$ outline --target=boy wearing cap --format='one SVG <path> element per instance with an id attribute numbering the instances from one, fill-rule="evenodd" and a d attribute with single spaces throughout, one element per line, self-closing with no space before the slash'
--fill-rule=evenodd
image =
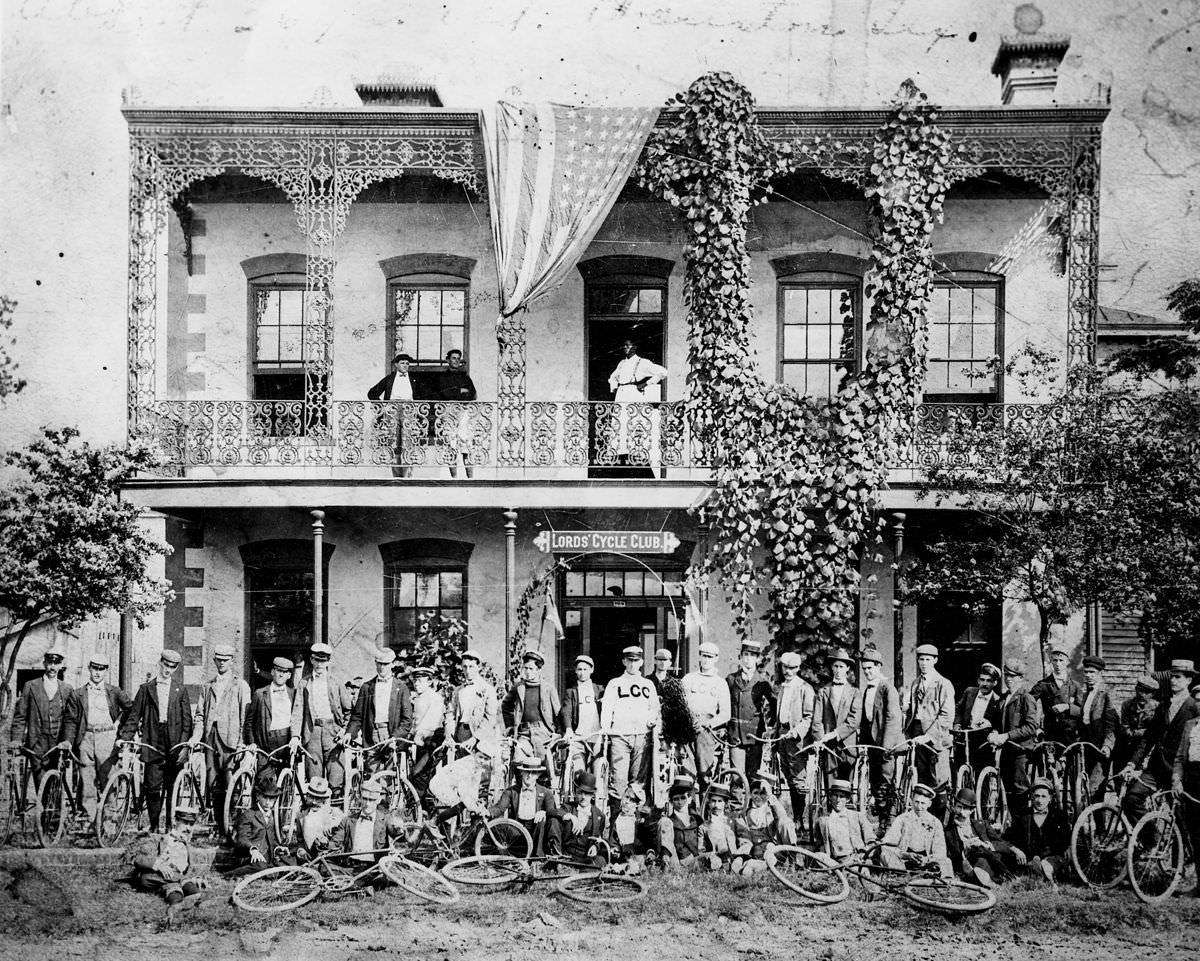
<path id="1" fill-rule="evenodd" d="M 493 818 L 504 817 L 519 821 L 535 840 L 535 854 L 540 856 L 543 852 L 549 831 L 554 821 L 561 816 L 550 790 L 537 783 L 539 776 L 545 772 L 545 765 L 535 760 L 521 760 L 517 765 L 520 785 L 503 790 L 496 802 L 490 807 L 489 816 Z"/>
<path id="2" fill-rule="evenodd" d="M 646 677 L 654 686 L 657 693 L 661 694 L 661 688 L 663 681 L 670 677 L 673 663 L 673 655 L 669 650 L 662 648 L 655 651 L 653 661 L 652 672 Z"/>
<path id="3" fill-rule="evenodd" d="M 998 691 L 1001 679 L 1001 670 L 993 664 L 986 663 L 981 666 L 976 685 L 967 687 L 957 705 L 955 721 L 955 730 L 964 732 L 966 760 L 975 770 L 979 770 L 989 762 L 984 750 L 987 732 L 999 729 L 1001 698 Z"/>
<path id="4" fill-rule="evenodd" d="M 817 824 L 817 837 L 823 854 L 837 861 L 845 861 L 865 851 L 876 839 L 875 830 L 863 812 L 849 808 L 848 803 L 852 790 L 850 782 L 844 779 L 835 779 L 830 782 L 829 794 L 831 809 L 829 813 L 819 818 Z"/>
<path id="5" fill-rule="evenodd" d="M 1189 695 L 1189 688 L 1196 674 L 1193 660 L 1177 659 L 1170 662 L 1167 695 L 1159 704 L 1143 737 L 1122 774 L 1131 779 L 1141 770 L 1141 779 L 1134 779 L 1125 795 L 1125 806 L 1132 824 L 1145 813 L 1147 798 L 1152 791 L 1165 788 L 1171 783 L 1175 761 L 1186 723 L 1200 715 L 1200 704 Z"/>
<path id="6" fill-rule="evenodd" d="M 881 865 L 893 868 L 923 868 L 935 865 L 941 877 L 948 880 L 954 875 L 946 850 L 946 840 L 941 821 L 929 812 L 935 796 L 935 788 L 920 782 L 913 789 L 910 810 L 901 813 L 894 820 L 883 837 L 879 855 Z"/>
<path id="7" fill-rule="evenodd" d="M 298 853 L 300 860 L 311 860 L 325 853 L 329 848 L 332 836 L 344 821 L 345 813 L 341 808 L 334 808 L 331 804 L 332 793 L 331 786 L 325 777 L 316 776 L 308 780 L 304 796 L 304 804 L 299 820 L 298 840 L 300 845 Z"/>
<path id="8" fill-rule="evenodd" d="M 309 648 L 309 665 L 296 690 L 291 721 L 292 744 L 305 749 L 306 778 L 320 777 L 328 781 L 332 791 L 340 793 L 345 780 L 340 750 L 346 725 L 353 707 L 349 694 L 332 676 L 330 670 L 332 648 L 327 643 L 317 642 Z"/>
<path id="9" fill-rule="evenodd" d="M 97 654 L 89 661 L 89 682 L 82 687 L 72 690 L 67 698 L 64 712 L 62 744 L 70 748 L 79 759 L 79 774 L 83 807 L 90 821 L 95 812 L 98 794 L 106 783 L 114 754 L 117 729 L 132 704 L 132 699 L 120 688 L 105 681 L 108 668 L 107 658 Z"/>
<path id="10" fill-rule="evenodd" d="M 1118 716 L 1103 676 L 1106 665 L 1102 657 L 1088 655 L 1082 661 L 1085 681 L 1085 690 L 1078 739 L 1093 745 L 1099 753 L 1086 751 L 1082 759 L 1087 773 L 1089 796 L 1093 802 L 1103 801 L 1105 769 L 1115 747 Z"/>
<path id="11" fill-rule="evenodd" d="M 206 765 L 206 778 L 220 830 L 224 834 L 224 798 L 228 787 L 229 775 L 228 763 L 233 752 L 242 745 L 246 718 L 251 700 L 251 692 L 247 682 L 235 676 L 233 669 L 234 647 L 223 644 L 213 647 L 213 660 L 215 673 L 201 690 L 196 729 L 193 734 L 194 742 L 202 741 L 212 749 Z"/>
<path id="12" fill-rule="evenodd" d="M 408 688 L 403 681 L 393 676 L 392 666 L 396 659 L 394 651 L 389 648 L 376 649 L 374 657 L 377 674 L 361 687 L 347 723 L 345 738 L 351 741 L 361 733 L 364 747 L 370 748 L 393 737 L 410 739 L 413 720 L 411 696 Z M 387 762 L 386 758 L 376 756 L 371 758 L 368 770 L 376 770 Z"/>
<path id="13" fill-rule="evenodd" d="M 40 786 L 42 772 L 56 761 L 54 757 L 39 759 L 62 741 L 67 702 L 72 690 L 71 686 L 58 679 L 65 658 L 60 650 L 53 649 L 45 653 L 43 660 L 43 676 L 30 681 L 23 687 L 15 709 L 10 734 L 10 743 L 15 748 L 24 748 L 36 754 L 39 758 L 27 758 L 28 767 L 33 773 L 35 785 Z"/>
<path id="14" fill-rule="evenodd" d="M 694 780 L 685 776 L 676 779 L 669 788 L 669 808 L 660 819 L 658 825 L 659 856 L 665 866 L 687 867 L 694 863 L 700 854 L 700 823 L 691 810 L 691 804 L 694 793 Z"/>
<path id="15" fill-rule="evenodd" d="M 1052 883 L 1064 876 L 1070 869 L 1067 863 L 1067 849 L 1070 839 L 1070 828 L 1060 810 L 1051 810 L 1052 786 L 1045 779 L 1037 779 L 1031 788 L 1029 810 L 1015 817 L 1005 835 L 1017 864 L 1031 873 L 1040 874 Z"/>
<path id="16" fill-rule="evenodd" d="M 742 643 L 738 669 L 726 677 L 730 701 L 730 718 L 727 729 L 727 739 L 729 743 L 729 764 L 748 777 L 753 777 L 761 767 L 762 745 L 752 737 L 763 737 L 770 719 L 775 714 L 774 697 L 770 683 L 759 674 L 763 646 L 756 641 L 748 640 Z"/>
<path id="17" fill-rule="evenodd" d="M 1005 663 L 1003 674 L 1007 690 L 1001 702 L 999 720 L 995 730 L 988 734 L 987 742 L 994 747 L 999 747 L 999 770 L 1007 791 L 1010 809 L 1016 817 L 1023 814 L 1027 805 L 1029 786 L 1027 763 L 1027 751 L 1035 743 L 1042 722 L 1038 702 L 1029 694 L 1023 691 L 1023 667 L 1019 661 L 1011 659 Z"/>
<path id="18" fill-rule="evenodd" d="M 849 672 L 854 662 L 847 650 L 839 648 L 832 651 L 828 659 L 832 680 L 817 692 L 813 715 L 812 736 L 814 741 L 823 743 L 832 749 L 840 751 L 840 755 L 822 754 L 822 765 L 826 778 L 845 778 L 849 776 L 853 763 L 851 756 L 847 751 L 855 746 L 859 723 L 859 693 L 849 682 Z"/>
<path id="19" fill-rule="evenodd" d="M 481 657 L 475 651 L 467 650 L 460 656 L 465 677 L 464 683 L 455 689 L 445 715 L 444 741 L 463 744 L 479 737 L 494 738 L 499 715 L 499 706 L 496 690 L 481 675 Z"/>
<path id="20" fill-rule="evenodd" d="M 1123 702 L 1120 708 L 1118 723 L 1118 735 L 1113 758 L 1113 769 L 1118 771 L 1124 768 L 1144 734 L 1157 708 L 1160 686 L 1153 676 L 1145 675 L 1138 679 L 1135 686 L 1134 694 Z"/>
<path id="21" fill-rule="evenodd" d="M 1078 729 L 1082 712 L 1084 693 L 1082 686 L 1068 675 L 1069 654 L 1063 647 L 1055 645 L 1050 652 L 1051 671 L 1033 686 L 1029 693 L 1040 703 L 1045 739 L 1068 745 L 1078 740 Z"/>
<path id="22" fill-rule="evenodd" d="M 918 781 L 935 787 L 938 795 L 944 796 L 950 777 L 949 755 L 952 742 L 950 731 L 953 723 L 955 703 L 954 689 L 950 681 L 938 673 L 935 666 L 939 655 L 938 648 L 930 643 L 917 646 L 916 655 L 918 675 L 908 688 L 904 727 L 905 736 L 921 746 L 915 753 L 915 762 Z"/>
<path id="23" fill-rule="evenodd" d="M 808 740 L 812 725 L 816 699 L 814 689 L 799 675 L 802 659 L 794 650 L 780 655 L 779 662 L 784 676 L 777 697 L 777 735 L 782 738 L 778 744 L 781 773 L 788 782 L 792 817 L 795 824 L 800 825 L 803 821 L 806 796 L 806 769 L 807 757 L 803 750 Z"/>
<path id="24" fill-rule="evenodd" d="M 413 715 L 413 739 L 415 743 L 415 754 L 412 769 L 412 780 L 419 794 L 423 794 L 428 786 L 428 780 L 432 776 L 434 752 L 442 745 L 445 716 L 445 703 L 434 682 L 434 671 L 428 667 L 416 667 L 410 673 L 414 690 L 412 695 Z"/>
<path id="25" fill-rule="evenodd" d="M 601 740 L 600 735 L 601 726 L 600 713 L 605 687 L 593 682 L 594 660 L 586 654 L 579 654 L 575 660 L 575 684 L 568 688 L 563 698 L 560 726 L 569 742 L 569 760 L 585 754 L 585 744 L 591 747 L 598 764 L 599 758 L 595 756 Z"/>
<path id="26" fill-rule="evenodd" d="M 877 646 L 869 645 L 860 652 L 860 684 L 861 696 L 858 744 L 863 747 L 870 746 L 884 749 L 867 751 L 868 776 L 872 795 L 876 800 L 877 813 L 891 807 L 894 791 L 892 781 L 894 774 L 894 761 L 889 752 L 903 741 L 900 695 L 889 679 L 882 674 L 883 657 Z"/>
<path id="27" fill-rule="evenodd" d="M 945 828 L 947 854 L 956 873 L 962 880 L 979 884 L 986 888 L 994 887 L 995 879 L 1003 879 L 1010 875 L 1018 862 L 1012 846 L 984 820 L 975 817 L 977 799 L 974 791 L 969 788 L 961 788 L 956 796 L 952 821 Z"/>
<path id="28" fill-rule="evenodd" d="M 647 775 L 648 739 L 659 720 L 660 706 L 657 690 L 641 673 L 643 656 L 640 648 L 635 645 L 623 649 L 624 673 L 608 683 L 601 702 L 600 723 L 602 733 L 609 738 L 610 797 L 608 802 L 615 815 L 631 783 L 643 791 Z"/>
<path id="29" fill-rule="evenodd" d="M 546 759 L 546 746 L 559 728 L 562 706 L 556 687 L 541 676 L 545 658 L 539 651 L 527 650 L 522 656 L 521 678 L 508 692 L 501 704 L 501 713 L 506 731 L 515 731 L 519 744 L 528 755 L 541 759 Z"/>
<path id="30" fill-rule="evenodd" d="M 191 739 L 194 725 L 191 707 L 186 689 L 176 674 L 182 659 L 177 651 L 165 648 L 161 653 L 156 677 L 146 681 L 140 686 L 120 727 L 118 738 L 128 740 L 139 733 L 146 746 L 142 751 L 143 771 L 143 786 L 152 832 L 158 832 L 164 784 L 172 784 L 179 769 L 187 762 L 190 752 L 186 745 L 173 755 L 171 748 Z"/>
<path id="31" fill-rule="evenodd" d="M 293 720 L 296 692 L 289 682 L 294 674 L 294 665 L 291 660 L 280 656 L 273 658 L 270 683 L 260 688 L 254 693 L 247 715 L 243 734 L 245 741 L 269 753 L 291 744 L 293 736 Z M 259 757 L 259 773 L 269 767 L 276 773 L 288 764 L 288 758 L 281 752 L 271 761 Z"/>
<path id="32" fill-rule="evenodd" d="M 705 783 L 715 760 L 716 741 L 714 732 L 723 729 L 730 719 L 730 698 L 729 687 L 718 672 L 719 647 L 711 642 L 704 642 L 699 647 L 699 670 L 690 672 L 683 677 L 683 686 L 686 699 L 695 721 L 698 733 L 694 746 L 694 755 L 696 774 L 701 783 Z"/>

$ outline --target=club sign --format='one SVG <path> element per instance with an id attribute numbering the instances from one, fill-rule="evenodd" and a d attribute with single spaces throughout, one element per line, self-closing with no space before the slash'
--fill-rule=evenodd
<path id="1" fill-rule="evenodd" d="M 674 533 L 669 531 L 561 531 L 543 531 L 534 538 L 534 544 L 544 553 L 562 553 L 569 554 L 592 553 L 656 554 L 671 554 L 679 547 L 680 541 Z"/>

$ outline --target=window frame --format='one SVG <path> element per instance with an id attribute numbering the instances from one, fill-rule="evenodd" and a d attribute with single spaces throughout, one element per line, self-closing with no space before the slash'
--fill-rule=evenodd
<path id="1" fill-rule="evenodd" d="M 460 291 L 463 295 L 462 351 L 465 371 L 470 372 L 470 279 L 464 277 L 432 271 L 427 272 L 404 274 L 388 277 L 386 283 L 386 323 L 385 342 L 387 346 L 388 370 L 396 353 L 405 352 L 416 358 L 410 366 L 411 370 L 423 373 L 434 373 L 446 370 L 445 350 L 437 360 L 420 360 L 416 353 L 416 347 L 401 349 L 398 345 L 399 317 L 396 306 L 396 294 L 399 289 L 451 291 Z M 446 325 L 439 320 L 439 330 L 444 331 Z"/>
<path id="2" fill-rule="evenodd" d="M 851 307 L 853 311 L 853 353 L 843 383 L 861 370 L 863 347 L 863 278 L 861 274 L 833 268 L 821 269 L 815 266 L 776 276 L 777 306 L 776 375 L 778 383 L 785 383 L 784 372 L 788 366 L 821 366 L 833 369 L 846 361 L 835 358 L 825 360 L 787 359 L 785 352 L 785 326 L 803 326 L 806 330 L 809 325 L 786 325 L 787 291 L 799 289 L 847 289 L 851 290 Z M 829 399 L 836 395 L 835 391 L 816 399 Z M 806 392 L 804 396 L 815 397 Z"/>
<path id="3" fill-rule="evenodd" d="M 279 400 L 305 402 L 305 393 L 297 398 L 267 398 L 257 396 L 258 376 L 277 377 L 300 374 L 302 386 L 306 386 L 307 368 L 304 362 L 304 315 L 307 284 L 305 275 L 286 270 L 248 278 L 247 285 L 248 311 L 247 338 L 247 359 L 248 397 L 252 400 Z M 301 361 L 297 366 L 291 367 L 260 368 L 257 356 L 258 326 L 258 301 L 260 291 L 297 290 L 301 293 Z"/>
<path id="4" fill-rule="evenodd" d="M 940 290 L 965 289 L 990 289 L 994 292 L 995 332 L 993 356 L 1004 359 L 1005 276 L 980 270 L 956 270 L 935 275 L 931 287 L 931 295 Z M 986 405 L 1003 404 L 1004 398 L 1005 378 L 1001 369 L 996 369 L 993 390 L 987 393 L 959 391 L 932 392 L 927 390 L 930 365 L 934 362 L 933 333 L 935 326 L 932 316 L 933 303 L 927 318 L 928 347 L 926 358 L 926 382 L 922 386 L 922 404 L 961 404 Z M 942 358 L 939 363 L 955 363 L 955 358 Z M 978 358 L 972 357 L 969 361 L 957 360 L 967 363 L 979 363 Z"/>
<path id="5" fill-rule="evenodd" d="M 382 585 L 383 635 L 389 648 L 398 652 L 407 649 L 407 645 L 400 644 L 393 632 L 393 611 L 400 609 L 410 609 L 417 613 L 432 609 L 414 604 L 412 608 L 397 608 L 391 604 L 392 579 L 403 573 L 427 574 L 458 573 L 461 577 L 460 619 L 469 626 L 469 569 L 470 557 L 474 547 L 473 543 L 434 538 L 418 538 L 387 543 L 379 546 L 382 559 Z M 431 610 L 442 613 L 439 583 L 439 605 Z M 414 614 L 415 628 L 419 614 Z"/>

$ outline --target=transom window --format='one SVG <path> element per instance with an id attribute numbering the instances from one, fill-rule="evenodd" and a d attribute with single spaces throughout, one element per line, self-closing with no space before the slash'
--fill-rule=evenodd
<path id="1" fill-rule="evenodd" d="M 924 395 L 927 402 L 995 401 L 999 399 L 999 371 L 993 360 L 1000 352 L 1002 294 L 1000 284 L 994 280 L 956 279 L 952 282 L 937 282 L 932 290 L 928 319 L 929 342 L 928 365 Z"/>
<path id="2" fill-rule="evenodd" d="M 442 366 L 448 350 L 465 351 L 467 320 L 467 287 L 461 282 L 431 277 L 427 279 L 406 278 L 390 284 L 390 305 L 393 322 L 391 326 L 393 338 L 391 354 L 403 352 L 410 354 L 418 365 Z"/>
<path id="3" fill-rule="evenodd" d="M 846 378 L 856 373 L 858 350 L 858 306 L 860 286 L 857 279 L 824 273 L 798 276 L 780 283 L 781 340 L 780 347 L 780 380 L 808 396 L 820 398 L 832 398 Z"/>
<path id="4" fill-rule="evenodd" d="M 385 602 L 389 617 L 389 642 L 394 649 L 410 647 L 416 644 L 419 619 L 426 614 L 439 614 L 446 617 L 460 618 L 464 617 L 466 572 L 465 567 L 454 569 L 389 564 L 385 573 Z"/>

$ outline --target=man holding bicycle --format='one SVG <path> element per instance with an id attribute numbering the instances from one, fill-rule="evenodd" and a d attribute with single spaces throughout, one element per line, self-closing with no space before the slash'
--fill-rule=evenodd
<path id="1" fill-rule="evenodd" d="M 719 647 L 711 641 L 699 645 L 699 670 L 690 672 L 683 677 L 683 686 L 686 699 L 696 723 L 697 735 L 693 750 L 697 777 L 701 784 L 705 783 L 715 761 L 716 736 L 714 732 L 723 729 L 730 718 L 730 694 L 728 685 L 718 672 Z"/>
<path id="2" fill-rule="evenodd" d="M 293 742 L 293 718 L 296 696 L 295 689 L 287 684 L 294 672 L 293 662 L 288 658 L 274 657 L 271 670 L 271 682 L 254 693 L 246 718 L 244 736 L 246 742 L 269 754 Z M 276 772 L 287 765 L 287 759 L 277 756 L 273 762 L 260 757 L 259 766 L 260 774 L 266 768 L 271 768 Z"/>
<path id="3" fill-rule="evenodd" d="M 799 674 L 802 661 L 800 655 L 792 650 L 781 655 L 779 659 L 784 678 L 778 692 L 777 703 L 777 733 L 781 739 L 778 746 L 781 773 L 788 783 L 792 818 L 796 826 L 802 823 L 806 799 L 806 761 L 804 750 L 812 725 L 815 706 L 815 691 Z"/>
<path id="4" fill-rule="evenodd" d="M 604 692 L 604 687 L 592 681 L 594 662 L 592 658 L 584 653 L 575 658 L 575 669 L 576 683 L 567 689 L 563 698 L 560 725 L 569 744 L 568 763 L 576 757 L 583 757 L 588 746 L 596 757 L 601 739 L 601 722 L 600 715 Z"/>
<path id="5" fill-rule="evenodd" d="M 864 748 L 880 748 L 884 750 L 867 750 L 868 777 L 872 794 L 882 806 L 884 797 L 889 808 L 894 791 L 892 784 L 895 763 L 889 752 L 903 741 L 900 696 L 894 685 L 882 674 L 883 658 L 877 646 L 869 645 L 859 654 L 861 700 L 859 718 L 858 744 Z"/>
<path id="6" fill-rule="evenodd" d="M 976 685 L 967 687 L 957 705 L 955 723 L 957 730 L 963 732 L 965 760 L 976 772 L 986 764 L 983 751 L 988 733 L 999 728 L 1000 721 L 1001 695 L 997 692 L 1001 679 L 1001 670 L 991 663 L 984 663 L 980 669 Z"/>
<path id="7" fill-rule="evenodd" d="M 1184 827 L 1190 839 L 1193 856 L 1200 864 L 1200 716 L 1185 722 L 1175 757 L 1172 773 L 1172 789 L 1178 794 L 1186 794 L 1181 799 Z M 1200 699 L 1200 676 L 1193 676 L 1190 688 L 1192 699 Z M 1193 890 L 1194 897 L 1200 897 L 1200 883 Z"/>
<path id="8" fill-rule="evenodd" d="M 89 821 L 94 817 L 99 793 L 106 783 L 114 756 L 117 728 L 132 704 L 132 699 L 119 687 L 107 683 L 105 679 L 109 665 L 106 657 L 96 653 L 89 662 L 89 683 L 71 691 L 66 702 L 61 746 L 71 749 L 79 759 L 79 775 L 81 783 L 81 800 Z"/>
<path id="9" fill-rule="evenodd" d="M 950 681 L 938 673 L 935 666 L 939 655 L 937 647 L 931 644 L 921 644 L 916 649 L 918 676 L 908 688 L 904 730 L 905 736 L 922 747 L 915 754 L 917 778 L 921 783 L 933 786 L 937 796 L 946 793 L 950 777 L 949 757 L 952 740 L 950 733 L 953 721 L 955 702 L 953 686 Z"/>
<path id="10" fill-rule="evenodd" d="M 1088 776 L 1088 792 L 1091 802 L 1103 801 L 1105 782 L 1105 767 L 1115 747 L 1118 721 L 1118 715 L 1103 676 L 1106 664 L 1103 658 L 1096 656 L 1087 656 L 1082 660 L 1086 685 L 1079 732 L 1079 740 L 1092 745 L 1097 751 L 1087 753 L 1080 759 Z"/>
<path id="11" fill-rule="evenodd" d="M 730 700 L 730 718 L 727 730 L 730 765 L 749 779 L 758 773 L 762 759 L 762 743 L 753 739 L 763 737 L 774 711 L 774 697 L 770 683 L 759 674 L 763 646 L 755 641 L 747 640 L 742 643 L 739 658 L 739 668 L 726 677 Z"/>
<path id="12" fill-rule="evenodd" d="M 1022 815 L 1026 810 L 1029 784 L 1026 753 L 1036 739 L 1041 723 L 1041 716 L 1037 701 L 1029 694 L 1023 691 L 1023 667 L 1019 661 L 1010 658 L 1004 665 L 1004 675 L 1007 691 L 1000 705 L 999 722 L 996 729 L 986 737 L 989 744 L 1000 749 L 999 762 L 1000 775 L 1008 793 L 1009 805 L 1014 817 Z"/>
<path id="13" fill-rule="evenodd" d="M 444 741 L 448 743 L 462 743 L 481 737 L 494 738 L 499 716 L 499 708 L 496 690 L 481 675 L 482 662 L 480 657 L 475 651 L 467 650 L 461 654 L 462 667 L 465 674 L 465 682 L 455 689 L 445 715 Z"/>
<path id="14" fill-rule="evenodd" d="M 309 649 L 309 670 L 298 686 L 294 700 L 291 721 L 291 743 L 294 748 L 302 747 L 306 753 L 306 778 L 323 777 L 334 793 L 340 793 L 344 780 L 344 771 L 339 751 L 345 740 L 344 733 L 353 705 L 345 688 L 334 680 L 329 670 L 332 651 L 331 645 L 317 641 Z"/>
<path id="15" fill-rule="evenodd" d="M 402 680 L 393 677 L 392 666 L 396 658 L 395 652 L 389 647 L 375 650 L 376 676 L 362 685 L 354 706 L 348 717 L 345 739 L 352 740 L 361 733 L 364 747 L 369 748 L 395 737 L 407 739 L 411 736 L 413 718 L 411 696 L 408 688 Z M 368 770 L 373 772 L 388 763 L 387 758 L 377 757 L 368 764 Z"/>
<path id="16" fill-rule="evenodd" d="M 1190 696 L 1189 688 L 1196 675 L 1193 660 L 1177 659 L 1171 661 L 1168 680 L 1169 690 L 1158 706 L 1144 736 L 1121 775 L 1127 779 L 1134 779 L 1126 794 L 1125 803 L 1131 824 L 1135 823 L 1145 812 L 1149 795 L 1154 791 L 1165 788 L 1172 780 L 1175 760 L 1182 740 L 1183 730 L 1187 723 L 1200 715 L 1200 704 Z M 1141 779 L 1134 778 L 1140 771 Z"/>
<path id="17" fill-rule="evenodd" d="M 1055 645 L 1050 652 L 1051 672 L 1034 685 L 1029 693 L 1040 703 L 1045 739 L 1067 745 L 1076 741 L 1083 707 L 1084 691 L 1080 684 L 1068 675 L 1069 653 L 1061 646 Z"/>
<path id="18" fill-rule="evenodd" d="M 827 660 L 832 678 L 831 682 L 823 686 L 817 694 L 814 708 L 812 734 L 814 740 L 838 750 L 838 754 L 826 753 L 821 761 L 826 778 L 847 778 L 853 763 L 845 750 L 855 747 L 858 729 L 860 700 L 857 689 L 848 682 L 849 671 L 853 666 L 853 660 L 847 650 L 838 648 L 832 651 Z"/>
<path id="19" fill-rule="evenodd" d="M 508 692 L 501 704 L 501 712 L 506 730 L 514 731 L 519 743 L 527 755 L 542 760 L 546 759 L 546 747 L 557 729 L 561 713 L 561 704 L 556 687 L 541 676 L 545 658 L 538 650 L 526 650 L 522 656 L 522 677 Z"/>
<path id="20" fill-rule="evenodd" d="M 643 656 L 640 648 L 633 644 L 622 651 L 625 673 L 608 683 L 601 704 L 600 726 L 602 733 L 609 737 L 610 791 L 609 806 L 615 817 L 630 783 L 638 785 L 640 791 L 646 780 L 648 757 L 648 738 L 659 720 L 660 707 L 658 695 L 650 681 L 641 674 Z"/>
<path id="21" fill-rule="evenodd" d="M 228 765 L 232 754 L 242 745 L 246 716 L 251 700 L 251 692 L 247 682 L 235 676 L 232 669 L 235 652 L 231 645 L 221 644 L 214 647 L 212 656 L 216 674 L 202 687 L 198 717 L 199 725 L 192 738 L 196 742 L 202 741 L 211 748 L 206 775 L 207 784 L 220 831 L 226 832 L 224 799 L 228 788 L 229 774 Z"/>
<path id="22" fill-rule="evenodd" d="M 43 656 L 44 676 L 30 681 L 23 687 L 15 709 L 10 734 L 10 743 L 15 748 L 23 748 L 38 757 L 27 757 L 27 769 L 32 772 L 35 786 L 40 786 L 43 771 L 51 765 L 52 759 L 43 757 L 53 748 L 63 742 L 63 731 L 67 702 L 72 690 L 71 686 L 58 679 L 65 658 L 60 650 L 52 649 Z"/>

